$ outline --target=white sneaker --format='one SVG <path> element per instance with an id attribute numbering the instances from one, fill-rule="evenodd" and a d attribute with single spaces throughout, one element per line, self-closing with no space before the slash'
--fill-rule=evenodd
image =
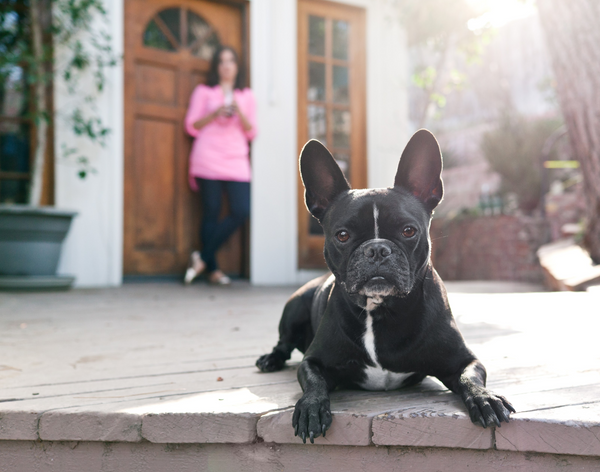
<path id="1" fill-rule="evenodd" d="M 199 251 L 193 251 L 190 256 L 190 261 L 184 277 L 184 282 L 186 285 L 191 284 L 194 279 L 203 272 L 206 267 L 205 262 L 201 258 Z"/>
<path id="2" fill-rule="evenodd" d="M 216 270 L 209 275 L 209 281 L 211 284 L 218 285 L 230 285 L 231 283 L 231 279 L 221 271 L 220 270 Z"/>

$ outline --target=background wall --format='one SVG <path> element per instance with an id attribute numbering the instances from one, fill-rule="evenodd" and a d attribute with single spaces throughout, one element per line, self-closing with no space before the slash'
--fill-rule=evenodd
<path id="1" fill-rule="evenodd" d="M 297 8 L 296 0 L 252 0 L 250 12 L 250 44 L 251 84 L 257 100 L 258 135 L 252 146 L 252 184 L 251 253 L 250 262 L 252 282 L 256 284 L 296 284 L 297 239 L 296 186 L 297 170 Z"/>
<path id="2" fill-rule="evenodd" d="M 503 216 L 475 217 L 458 217 L 452 220 L 434 219 L 431 226 L 432 256 L 434 266 L 443 280 L 498 280 L 540 283 L 544 278 L 536 253 L 540 246 L 549 241 L 549 223 L 540 217 L 515 216 Z"/>
<path id="3" fill-rule="evenodd" d="M 297 121 L 297 0 L 251 0 L 251 77 L 258 104 L 259 134 L 253 145 L 252 154 L 253 173 L 251 247 L 251 281 L 259 285 L 302 283 L 315 275 L 315 271 L 300 271 L 297 266 L 297 199 L 298 145 L 296 137 Z M 394 3 L 383 0 L 349 0 L 342 3 L 358 6 L 366 9 L 367 85 L 367 120 L 368 180 L 370 188 L 392 186 L 399 158 L 409 136 L 407 90 L 408 71 L 404 32 L 399 20 L 399 12 Z"/>
<path id="4" fill-rule="evenodd" d="M 251 259 L 251 279 L 253 283 L 263 285 L 297 284 L 314 276 L 314 272 L 298 270 L 297 263 L 297 118 L 297 0 L 251 0 L 250 5 L 250 34 L 251 82 L 257 98 L 259 134 L 252 148 L 253 181 L 252 192 Z M 60 82 L 55 86 L 56 123 L 56 206 L 79 211 L 65 243 L 58 273 L 76 275 L 78 286 L 95 286 L 118 285 L 122 280 L 123 210 L 123 67 L 109 69 L 106 90 L 98 104 L 100 113 L 112 131 L 106 147 L 94 147 L 84 141 L 78 142 L 62 118 L 73 103 Z M 367 136 L 369 187 L 391 186 L 402 150 L 409 135 L 407 106 L 407 57 L 403 32 L 394 3 L 383 0 L 349 0 L 345 3 L 365 8 L 367 27 Z M 106 0 L 114 51 L 120 55 L 123 50 L 123 0 Z M 91 156 L 91 164 L 98 172 L 81 181 L 73 163 L 62 158 L 63 142 Z"/>
<path id="5" fill-rule="evenodd" d="M 107 81 L 104 94 L 97 99 L 98 114 L 111 131 L 105 147 L 91 145 L 89 141 L 75 137 L 70 126 L 65 120 L 69 110 L 79 98 L 68 95 L 63 82 L 57 80 L 55 84 L 55 171 L 56 175 L 55 205 L 59 208 L 76 210 L 80 213 L 74 220 L 63 247 L 58 273 L 76 275 L 76 286 L 83 287 L 119 285 L 122 279 L 123 203 L 123 68 L 121 63 L 116 67 L 106 69 Z M 112 46 L 117 57 L 123 55 L 123 0 L 105 0 L 109 18 L 108 24 L 113 41 Z M 98 171 L 82 179 L 77 175 L 78 168 L 73 159 L 64 158 L 63 145 L 78 149 L 79 153 L 90 157 L 91 166 Z M 62 53 L 59 49 L 56 53 L 59 61 Z"/>

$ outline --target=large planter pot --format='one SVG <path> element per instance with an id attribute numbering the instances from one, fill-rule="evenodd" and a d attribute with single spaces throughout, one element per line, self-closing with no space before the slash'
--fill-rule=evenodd
<path id="1" fill-rule="evenodd" d="M 51 207 L 35 207 L 24 205 L 0 205 L 0 288 L 8 289 L 29 288 L 68 288 L 73 284 L 74 277 L 56 275 L 62 243 L 77 212 L 59 210 Z"/>

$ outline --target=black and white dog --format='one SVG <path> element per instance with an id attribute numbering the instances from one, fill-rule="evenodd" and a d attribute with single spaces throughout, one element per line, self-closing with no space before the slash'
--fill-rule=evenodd
<path id="1" fill-rule="evenodd" d="M 325 235 L 324 257 L 332 274 L 311 281 L 296 292 L 286 304 L 279 326 L 280 339 L 273 351 L 259 358 L 256 364 L 263 373 L 281 370 L 295 348 L 306 354 L 298 370 L 298 378 L 304 393 L 295 406 L 292 425 L 305 442 L 326 433 L 332 421 L 328 392 L 338 387 L 358 387 L 371 390 L 388 390 L 416 384 L 428 375 L 436 377 L 452 391 L 461 396 L 473 422 L 486 426 L 509 421 L 510 412 L 516 411 L 505 398 L 486 389 L 486 369 L 466 345 L 451 312 L 443 283 L 431 264 L 429 229 L 432 214 L 443 195 L 441 151 L 435 138 L 428 130 L 420 130 L 411 138 L 401 157 L 393 188 L 352 190 L 329 151 L 318 141 L 309 141 L 302 150 L 300 164 L 307 208 L 323 227 Z"/>

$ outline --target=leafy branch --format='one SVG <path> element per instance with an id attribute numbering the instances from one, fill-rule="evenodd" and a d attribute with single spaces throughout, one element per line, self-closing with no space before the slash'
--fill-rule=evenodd
<path id="1" fill-rule="evenodd" d="M 113 51 L 108 25 L 108 14 L 101 0 L 4 0 L 0 6 L 0 79 L 4 84 L 10 77 L 17 77 L 13 82 L 14 88 L 30 106 L 24 106 L 19 115 L 35 124 L 36 135 L 29 203 L 36 205 L 40 202 L 44 161 L 47 145 L 47 127 L 52 118 L 52 111 L 47 101 L 51 85 L 60 77 L 70 98 L 70 109 L 64 117 L 75 137 L 83 137 L 103 147 L 111 130 L 103 122 L 96 106 L 97 99 L 106 87 L 106 69 L 115 66 L 120 59 Z M 93 170 L 89 157 L 72 152 L 62 152 L 64 160 L 73 160 L 78 169 L 78 174 L 82 179 Z M 0 90 L 0 101 L 4 92 L 5 87 Z"/>
<path id="2" fill-rule="evenodd" d="M 111 37 L 108 33 L 108 14 L 101 0 L 52 0 L 54 9 L 52 29 L 55 44 L 60 45 L 64 56 L 60 62 L 56 61 L 56 74 L 60 74 L 69 94 L 77 99 L 76 103 L 65 118 L 75 136 L 87 138 L 91 142 L 104 146 L 111 130 L 103 122 L 95 105 L 97 97 L 104 91 L 106 82 L 106 69 L 117 65 L 119 58 L 114 54 L 111 44 Z M 78 155 L 74 161 L 80 177 L 85 178 L 89 172 L 96 173 L 88 156 Z M 87 77 L 92 77 L 93 87 L 81 84 Z M 63 153 L 63 159 L 73 158 L 74 152 Z"/>

